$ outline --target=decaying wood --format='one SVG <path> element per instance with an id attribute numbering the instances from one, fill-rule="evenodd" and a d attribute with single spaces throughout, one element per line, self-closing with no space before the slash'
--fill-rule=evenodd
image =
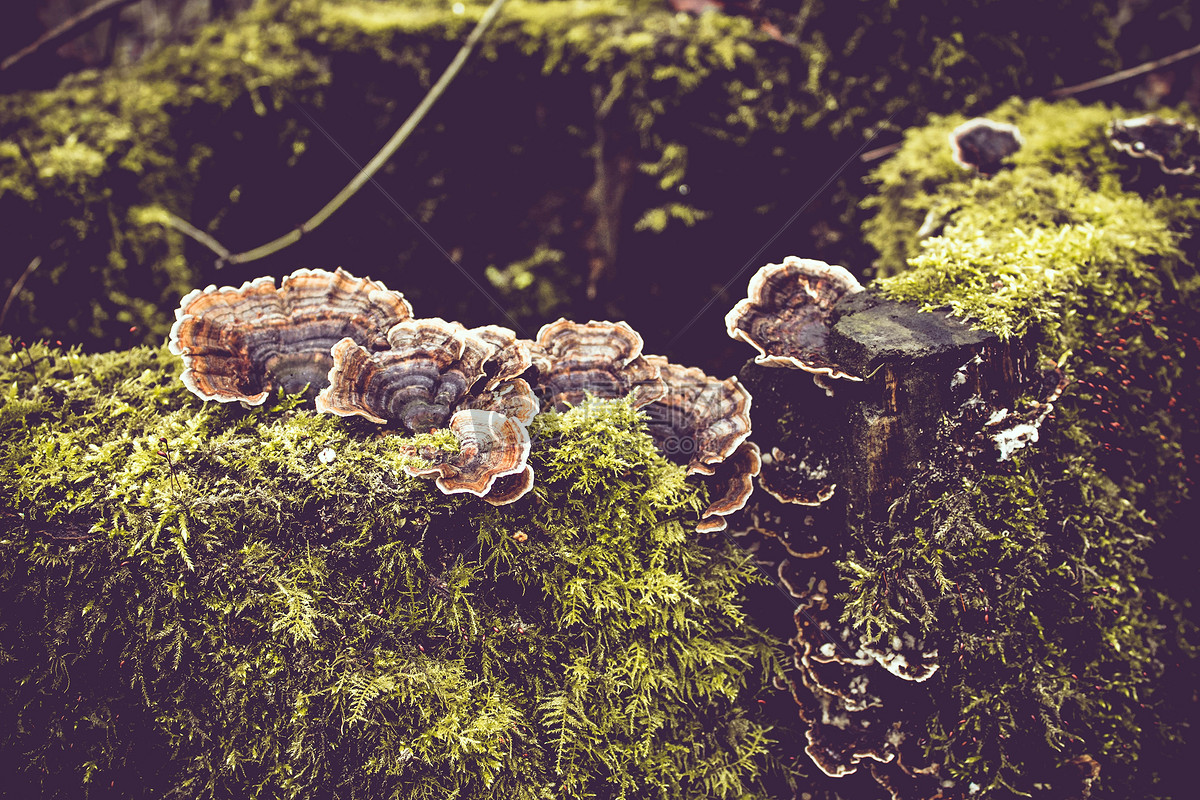
<path id="1" fill-rule="evenodd" d="M 814 383 L 809 372 L 765 367 L 749 362 L 740 374 L 755 400 L 755 440 L 766 450 L 788 437 L 788 428 L 803 425 L 816 448 L 826 455 L 838 489 L 830 503 L 846 512 L 846 525 L 853 531 L 887 519 L 888 510 L 930 458 L 943 416 L 954 413 L 964 393 L 986 395 L 993 404 L 1012 402 L 1026 383 L 1031 367 L 1022 342 L 1002 342 L 992 333 L 976 330 L 944 313 L 922 313 L 915 305 L 884 300 L 868 291 L 841 300 L 829 341 L 839 363 L 866 379 L 862 381 L 829 381 L 832 397 Z"/>

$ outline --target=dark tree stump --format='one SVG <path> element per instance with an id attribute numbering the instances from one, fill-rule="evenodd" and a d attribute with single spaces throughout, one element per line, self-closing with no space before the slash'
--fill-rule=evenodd
<path id="1" fill-rule="evenodd" d="M 826 380 L 834 392 L 829 397 L 805 371 L 746 364 L 740 377 L 754 397 L 754 439 L 767 451 L 781 441 L 792 452 L 797 448 L 796 429 L 803 429 L 805 439 L 827 456 L 829 468 L 839 488 L 831 502 L 844 509 L 846 525 L 854 532 L 887 519 L 889 508 L 933 454 L 936 434 L 944 416 L 957 412 L 965 397 L 979 395 L 993 408 L 1009 407 L 1031 378 L 1027 342 L 1004 342 L 990 332 L 976 330 L 942 312 L 922 313 L 915 304 L 887 301 L 868 291 L 849 296 L 839 302 L 827 345 L 835 361 L 850 372 L 864 376 L 864 381 Z"/>

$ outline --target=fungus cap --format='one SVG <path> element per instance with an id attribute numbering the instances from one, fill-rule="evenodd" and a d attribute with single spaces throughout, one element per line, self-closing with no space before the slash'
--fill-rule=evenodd
<path id="1" fill-rule="evenodd" d="M 432 318 L 406 320 L 395 325 L 386 333 L 390 349 L 373 353 L 349 339 L 343 339 L 332 348 L 333 364 L 328 373 L 328 385 L 317 397 L 317 411 L 344 416 L 357 415 L 378 423 L 397 421 L 409 432 L 421 433 L 443 426 L 472 390 L 484 384 L 486 378 L 484 364 L 495 348 L 457 323 Z"/>
<path id="2" fill-rule="evenodd" d="M 815 446 L 806 448 L 803 455 L 794 455 L 774 446 L 769 454 L 763 457 L 763 467 L 758 481 L 765 491 L 781 503 L 809 506 L 820 506 L 832 497 L 836 489 L 836 483 L 829 481 L 832 473 L 828 455 Z"/>
<path id="3" fill-rule="evenodd" d="M 512 378 L 497 384 L 494 388 L 464 397 L 457 409 L 475 409 L 492 411 L 516 420 L 527 427 L 540 410 L 540 402 L 528 384 L 523 378 Z"/>
<path id="4" fill-rule="evenodd" d="M 827 344 L 834 305 L 844 296 L 862 291 L 863 287 L 853 275 L 843 267 L 815 260 L 787 257 L 782 264 L 766 264 L 750 280 L 747 297 L 737 303 L 725 318 L 729 337 L 747 342 L 759 352 L 754 361 L 763 366 L 795 368 L 832 377 L 858 381 L 863 379 L 848 372 L 835 362 Z"/>
<path id="5" fill-rule="evenodd" d="M 485 359 L 484 369 L 489 377 L 485 388 L 490 389 L 503 381 L 520 376 L 533 366 L 532 356 L 527 340 L 520 340 L 511 329 L 495 325 L 488 325 L 470 329 L 470 333 L 492 346 L 493 352 Z"/>
<path id="6" fill-rule="evenodd" d="M 962 167 L 975 170 L 986 177 L 992 175 L 1000 170 L 1004 159 L 1020 150 L 1025 142 L 1017 127 L 1011 124 L 998 122 L 985 118 L 975 118 L 959 125 L 949 135 L 954 161 Z"/>
<path id="7" fill-rule="evenodd" d="M 532 490 L 534 483 L 534 474 L 532 468 L 527 465 L 521 472 L 499 477 L 495 481 L 492 487 L 482 499 L 495 506 L 507 505 L 515 502 L 523 497 Z"/>
<path id="8" fill-rule="evenodd" d="M 1124 120 L 1117 120 L 1110 123 L 1108 131 L 1110 143 L 1119 150 L 1135 158 L 1150 158 L 1157 161 L 1164 174 L 1191 175 L 1196 173 L 1197 163 L 1200 159 L 1200 131 L 1195 126 L 1176 119 L 1165 120 L 1155 116 L 1145 116 Z"/>
<path id="9" fill-rule="evenodd" d="M 759 474 L 761 463 L 759 447 L 754 442 L 746 441 L 739 445 L 736 451 L 718 467 L 711 482 L 710 503 L 701 514 L 701 519 L 696 528 L 697 532 L 703 533 L 724 530 L 727 525 L 726 517 L 744 508 L 753 492 L 753 478 Z"/>
<path id="10" fill-rule="evenodd" d="M 487 495 L 499 478 L 520 473 L 526 469 L 531 443 L 527 428 L 515 420 L 494 412 L 475 409 L 457 411 L 450 419 L 447 427 L 454 433 L 460 448 L 455 454 L 436 451 L 411 452 L 429 462 L 427 466 L 405 465 L 404 469 L 409 475 L 435 477 L 438 488 L 445 494 L 468 493 L 481 497 Z"/>
<path id="11" fill-rule="evenodd" d="M 649 431 L 660 451 L 669 459 L 687 465 L 687 473 L 712 475 L 717 465 L 733 454 L 751 433 L 750 411 L 752 399 L 749 393 L 735 377 L 719 380 L 707 375 L 700 369 L 671 364 L 664 356 L 646 356 L 647 363 L 658 368 L 665 387 L 664 395 L 643 408 L 649 417 Z"/>
<path id="12" fill-rule="evenodd" d="M 601 399 L 613 399 L 629 396 L 636 409 L 663 397 L 665 389 L 659 370 L 642 356 L 643 340 L 626 322 L 591 321 L 581 324 L 562 318 L 542 327 L 531 347 L 533 364 L 538 367 L 538 389 L 545 403 L 560 410 L 581 403 L 589 394 Z"/>
<path id="13" fill-rule="evenodd" d="M 182 299 L 167 343 L 171 352 L 184 358 L 182 379 L 187 388 L 202 399 L 259 405 L 279 386 L 294 394 L 307 386 L 314 392 L 324 386 L 332 363 L 331 346 L 345 337 L 373 350 L 388 346 L 384 335 L 391 326 L 412 316 L 412 308 L 400 293 L 388 290 L 382 282 L 357 278 L 339 268 L 334 272 L 318 269 L 301 269 L 282 279 L 278 290 L 272 277 L 262 277 L 235 287 L 195 289 Z"/>

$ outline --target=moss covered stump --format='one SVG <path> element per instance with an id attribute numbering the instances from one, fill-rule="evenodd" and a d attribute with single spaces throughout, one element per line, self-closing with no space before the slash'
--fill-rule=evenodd
<path id="1" fill-rule="evenodd" d="M 0 405 L 0 698 L 0 757 L 17 769 L 6 778 L 8 791 L 43 797 L 151 797 L 650 798 L 762 797 L 769 735 L 754 702 L 754 687 L 775 668 L 771 646 L 744 620 L 739 595 L 753 573 L 736 550 L 697 542 L 690 530 L 702 500 L 679 468 L 657 456 L 642 417 L 623 402 L 595 403 L 537 417 L 532 463 L 539 476 L 534 493 L 502 511 L 468 495 L 447 496 L 398 470 L 399 437 L 377 436 L 371 426 L 307 412 L 289 395 L 256 410 L 201 403 L 181 386 L 178 359 L 157 348 L 85 357 L 40 346 L 0 355 L 4 393 Z"/>

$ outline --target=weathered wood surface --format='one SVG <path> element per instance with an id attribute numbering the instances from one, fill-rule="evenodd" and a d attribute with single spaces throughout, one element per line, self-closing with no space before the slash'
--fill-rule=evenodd
<path id="1" fill-rule="evenodd" d="M 976 330 L 943 312 L 920 312 L 914 304 L 885 300 L 869 291 L 846 297 L 838 304 L 829 342 L 834 359 L 864 381 L 828 381 L 834 394 L 830 397 L 805 371 L 764 367 L 748 362 L 740 377 L 754 397 L 755 439 L 766 449 L 795 435 L 794 428 L 802 427 L 815 448 L 828 455 L 829 467 L 838 488 L 830 502 L 845 509 L 847 525 L 854 531 L 887 519 L 888 509 L 932 455 L 935 435 L 944 416 L 955 412 L 964 396 L 979 395 L 998 408 L 1012 403 L 1029 377 L 1029 358 L 1025 342 L 1003 342 L 992 333 Z"/>

